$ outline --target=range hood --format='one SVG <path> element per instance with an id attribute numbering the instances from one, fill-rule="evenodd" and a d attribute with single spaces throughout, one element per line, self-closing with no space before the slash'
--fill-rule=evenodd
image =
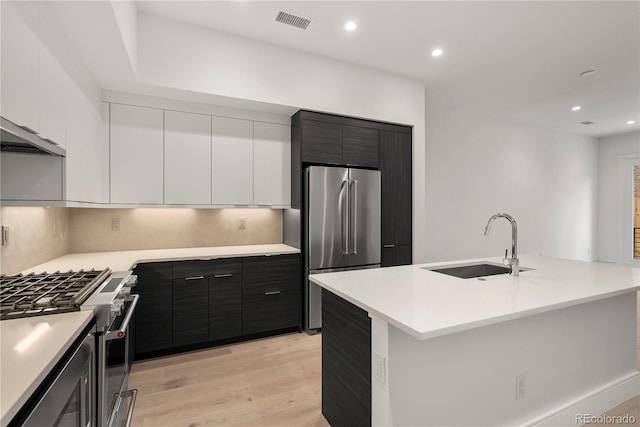
<path id="1" fill-rule="evenodd" d="M 6 152 L 47 155 L 52 155 L 62 157 L 66 157 L 66 151 L 53 142 L 47 139 L 41 137 L 31 131 L 19 126 L 7 119 L 0 117 L 0 132 L 1 130 L 0 147 L 1 151 Z"/>

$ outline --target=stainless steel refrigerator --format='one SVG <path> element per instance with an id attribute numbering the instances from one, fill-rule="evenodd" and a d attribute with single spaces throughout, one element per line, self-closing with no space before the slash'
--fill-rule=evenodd
<path id="1" fill-rule="evenodd" d="M 379 267 L 381 253 L 381 198 L 380 171 L 338 167 L 310 166 L 305 171 L 305 204 L 306 256 L 305 265 L 307 274 L 313 274 L 344 270 Z M 310 332 L 316 331 L 322 327 L 321 304 L 321 288 L 307 280 L 305 288 L 305 331 Z"/>

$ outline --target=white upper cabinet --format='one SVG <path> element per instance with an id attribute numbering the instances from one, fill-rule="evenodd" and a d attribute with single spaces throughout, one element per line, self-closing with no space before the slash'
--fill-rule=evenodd
<path id="1" fill-rule="evenodd" d="M 69 104 L 68 99 L 72 84 L 70 78 L 63 67 L 43 44 L 39 51 L 40 64 L 39 73 L 39 109 L 38 113 L 39 119 L 38 133 L 42 137 L 50 140 L 64 148 L 66 145 L 67 131 L 66 126 L 66 117 Z"/>
<path id="2" fill-rule="evenodd" d="M 25 126 L 37 132 L 39 126 L 38 119 L 39 96 L 38 92 L 39 80 L 39 61 L 38 10 L 28 2 L 13 2 L 1 1 L 0 5 L 1 11 L 1 24 L 0 31 L 2 59 L 1 64 L 1 112 L 2 116 L 21 126 Z"/>
<path id="3" fill-rule="evenodd" d="M 163 110 L 159 109 L 118 104 L 111 104 L 110 172 L 110 203 L 147 204 L 163 204 L 163 168 Z"/>
<path id="4" fill-rule="evenodd" d="M 212 160 L 211 151 L 211 116 L 206 115 L 180 112 L 165 110 L 165 126 L 164 175 L 165 179 L 164 194 L 164 204 L 211 204 L 211 164 Z"/>
<path id="5" fill-rule="evenodd" d="M 212 204 L 217 205 L 249 205 L 253 203 L 253 121 L 247 120 L 218 117 L 214 116 L 212 120 Z"/>
<path id="6" fill-rule="evenodd" d="M 291 202 L 291 159 L 290 126 L 279 124 L 254 122 L 254 204 L 261 205 L 290 206 Z"/>

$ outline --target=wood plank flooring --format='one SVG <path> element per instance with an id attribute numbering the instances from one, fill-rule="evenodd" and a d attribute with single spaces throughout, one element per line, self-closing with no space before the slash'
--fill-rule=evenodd
<path id="1" fill-rule="evenodd" d="M 305 334 L 294 333 L 284 335 L 134 363 L 129 382 L 130 388 L 138 388 L 138 393 L 132 425 L 155 427 L 188 426 L 315 426 L 320 427 L 329 425 L 321 414 L 321 335 L 309 336 Z"/>
<path id="2" fill-rule="evenodd" d="M 295 426 L 324 427 L 329 425 L 321 413 L 321 336 L 294 333 L 134 363 L 128 386 L 139 389 L 132 425 L 136 427 L 257 426 Z M 640 394 L 605 413 L 609 415 L 635 415 L 636 425 L 640 425 Z M 640 327 L 638 333 L 638 365 L 640 368 Z M 589 424 L 589 426 L 614 426 L 611 424 Z"/>

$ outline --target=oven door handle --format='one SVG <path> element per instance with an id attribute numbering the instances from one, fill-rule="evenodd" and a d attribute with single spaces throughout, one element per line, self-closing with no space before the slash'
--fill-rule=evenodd
<path id="1" fill-rule="evenodd" d="M 140 296 L 136 294 L 132 295 L 132 302 L 124 319 L 119 329 L 113 331 L 111 330 L 107 331 L 105 335 L 106 340 L 121 339 L 126 335 L 126 330 L 133 315 Z"/>

